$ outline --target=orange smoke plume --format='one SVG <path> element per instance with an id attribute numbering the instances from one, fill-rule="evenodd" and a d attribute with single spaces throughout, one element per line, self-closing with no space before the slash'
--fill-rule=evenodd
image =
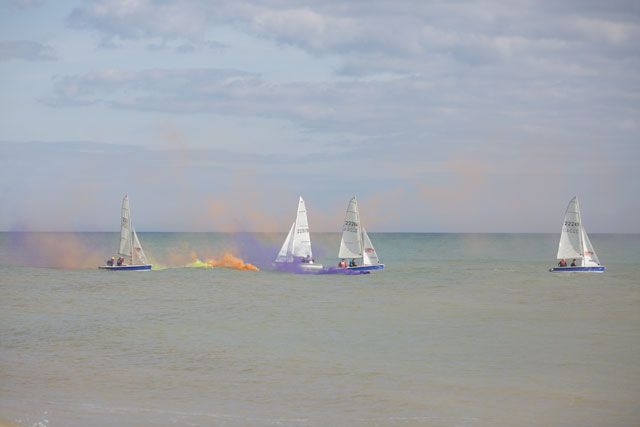
<path id="1" fill-rule="evenodd" d="M 14 252 L 22 259 L 19 263 L 24 265 L 31 266 L 56 268 L 65 269 L 77 269 L 96 268 L 105 262 L 102 254 L 92 248 L 90 243 L 84 241 L 77 235 L 73 233 L 24 233 L 20 241 L 15 244 Z"/>
<path id="2" fill-rule="evenodd" d="M 245 263 L 244 261 L 228 252 L 223 254 L 221 259 L 217 260 L 214 258 L 210 258 L 205 262 L 213 267 L 221 267 L 233 269 L 237 270 L 254 271 L 260 271 L 257 267 L 249 263 Z"/>

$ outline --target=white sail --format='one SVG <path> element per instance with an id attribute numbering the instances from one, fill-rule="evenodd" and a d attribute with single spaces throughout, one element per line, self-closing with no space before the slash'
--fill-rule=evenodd
<path id="1" fill-rule="evenodd" d="M 362 227 L 363 241 L 363 265 L 376 265 L 380 264 L 377 254 L 367 233 L 364 227 Z"/>
<path id="2" fill-rule="evenodd" d="M 293 238 L 295 227 L 295 221 L 292 225 L 283 245 L 281 248 L 279 253 L 274 262 L 291 262 L 291 253 L 293 242 Z"/>
<path id="3" fill-rule="evenodd" d="M 569 203 L 566 211 L 557 254 L 557 259 L 579 258 L 583 258 L 583 248 L 581 226 L 581 221 L 578 200 L 576 195 Z"/>
<path id="4" fill-rule="evenodd" d="M 130 213 L 128 196 L 125 196 L 123 200 L 122 206 L 121 223 L 121 233 L 119 251 L 118 250 L 119 255 L 125 258 L 124 264 L 130 264 L 132 261 L 132 253 L 131 230 Z"/>
<path id="5" fill-rule="evenodd" d="M 137 265 L 144 264 L 148 264 L 148 262 L 141 245 L 136 232 L 132 224 L 131 223 L 131 227 L 133 234 L 133 257 L 132 264 Z"/>
<path id="6" fill-rule="evenodd" d="M 312 257 L 311 243 L 308 222 L 306 209 L 304 201 L 300 196 L 295 225 L 295 231 L 291 254 L 295 257 L 305 257 L 309 256 Z"/>
<path id="7" fill-rule="evenodd" d="M 360 221 L 359 216 L 357 202 L 354 196 L 350 201 L 346 213 L 343 229 L 338 258 L 363 258 Z"/>
<path id="8" fill-rule="evenodd" d="M 586 267 L 599 266 L 600 264 L 599 260 L 593 247 L 583 226 L 582 228 L 582 235 L 584 250 L 584 266 Z"/>

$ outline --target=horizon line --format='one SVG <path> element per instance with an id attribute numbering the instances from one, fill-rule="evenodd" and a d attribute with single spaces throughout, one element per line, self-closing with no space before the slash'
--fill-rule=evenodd
<path id="1" fill-rule="evenodd" d="M 560 232 L 517 231 L 369 231 L 372 234 L 560 234 Z M 182 231 L 136 230 L 139 233 L 174 233 L 178 234 L 187 233 L 208 233 L 231 234 L 243 233 L 252 234 L 286 234 L 287 230 L 277 231 Z M 110 233 L 119 234 L 121 231 L 87 230 L 0 230 L 0 233 Z M 589 231 L 590 235 L 604 234 L 619 235 L 640 235 L 640 232 L 593 232 Z M 342 231 L 313 231 L 312 234 L 316 233 L 321 234 L 340 234 Z"/>

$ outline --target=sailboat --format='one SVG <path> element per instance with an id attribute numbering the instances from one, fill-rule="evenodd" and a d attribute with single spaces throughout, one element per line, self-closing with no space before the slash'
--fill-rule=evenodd
<path id="1" fill-rule="evenodd" d="M 105 265 L 99 266 L 99 269 L 108 270 L 126 271 L 137 270 L 151 270 L 152 265 L 148 263 L 136 232 L 130 220 L 130 212 L 128 196 L 124 196 L 122 205 L 120 243 L 118 256 L 123 259 L 122 265 Z"/>
<path id="2" fill-rule="evenodd" d="M 381 264 L 365 228 L 361 225 L 356 197 L 354 196 L 350 201 L 346 212 L 342 236 L 339 249 L 338 258 L 348 263 L 352 260 L 361 260 L 361 264 L 349 267 L 343 267 L 349 272 L 354 272 L 376 270 L 380 270 L 384 268 L 384 264 Z"/>
<path id="3" fill-rule="evenodd" d="M 300 196 L 296 218 L 273 264 L 276 269 L 307 273 L 316 272 L 320 272 L 323 268 L 322 264 L 316 264 L 313 259 L 309 229 L 307 217 L 307 213 L 304 200 Z"/>
<path id="4" fill-rule="evenodd" d="M 576 195 L 569 203 L 566 211 L 557 254 L 557 259 L 565 260 L 565 265 L 552 268 L 548 271 L 555 272 L 604 272 L 605 268 L 600 263 L 594 249 L 582 224 L 578 200 Z M 575 266 L 572 267 L 569 260 L 575 261 Z"/>

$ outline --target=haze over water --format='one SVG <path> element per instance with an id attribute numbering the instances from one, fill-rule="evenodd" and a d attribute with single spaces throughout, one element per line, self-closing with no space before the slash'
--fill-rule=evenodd
<path id="1" fill-rule="evenodd" d="M 172 268 L 148 272 L 116 273 L 90 269 L 70 270 L 16 266 L 11 235 L 3 233 L 0 256 L 0 418 L 28 426 L 196 425 L 257 426 L 282 425 L 426 425 L 430 426 L 539 425 L 637 425 L 640 421 L 640 365 L 636 356 L 640 353 L 640 268 L 635 257 L 640 251 L 640 236 L 592 235 L 591 239 L 607 271 L 603 274 L 551 274 L 546 271 L 554 262 L 558 235 L 456 234 L 371 234 L 372 239 L 386 270 L 363 276 L 324 275 L 318 276 L 276 273 L 263 264 L 259 273 L 226 269 Z M 222 246 L 238 237 L 216 233 L 140 233 L 140 237 L 151 258 L 171 241 L 182 241 L 187 249 Z M 311 234 L 317 261 L 334 266 L 339 234 Z M 258 235 L 252 247 L 277 248 L 285 235 Z M 79 237 L 111 247 L 118 234 L 88 234 Z M 260 264 L 260 257 L 245 247 L 244 261 Z"/>

